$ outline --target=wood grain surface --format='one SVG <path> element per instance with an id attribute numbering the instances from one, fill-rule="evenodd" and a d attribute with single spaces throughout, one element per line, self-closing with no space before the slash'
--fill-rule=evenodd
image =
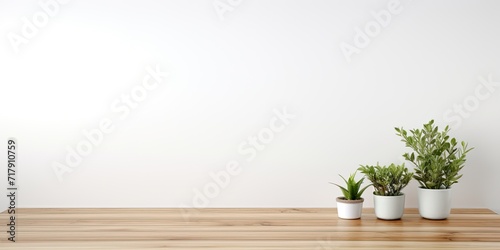
<path id="1" fill-rule="evenodd" d="M 362 218 L 358 220 L 338 220 L 335 208 L 236 208 L 204 209 L 136 209 L 129 208 L 105 209 L 74 209 L 16 209 L 16 243 L 8 242 L 7 225 L 9 221 L 8 215 L 5 211 L 0 216 L 1 228 L 0 249 L 42 249 L 46 250 L 71 249 L 230 249 L 238 250 L 263 249 L 375 249 L 500 249 L 500 216 L 487 209 L 454 209 L 451 216 L 446 220 L 433 221 L 421 218 L 416 209 L 406 209 L 402 220 L 386 221 L 376 219 L 372 209 L 364 209 Z"/>

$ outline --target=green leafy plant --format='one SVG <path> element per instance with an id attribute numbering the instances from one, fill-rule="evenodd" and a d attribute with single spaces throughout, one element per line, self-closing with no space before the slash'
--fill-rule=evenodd
<path id="1" fill-rule="evenodd" d="M 366 186 L 362 189 L 361 186 L 365 178 L 361 178 L 358 182 L 355 179 L 356 172 L 352 174 L 351 174 L 347 180 L 341 175 L 339 175 L 344 181 L 347 187 L 343 187 L 337 184 L 333 183 L 330 183 L 339 187 L 341 190 L 346 200 L 360 200 L 363 193 L 370 185 Z"/>
<path id="2" fill-rule="evenodd" d="M 408 170 L 404 164 L 398 165 L 392 164 L 388 166 L 380 166 L 377 162 L 377 166 L 362 165 L 358 169 L 361 173 L 365 174 L 366 178 L 372 182 L 374 189 L 374 194 L 382 196 L 397 196 L 402 195 L 401 190 L 406 187 L 413 177 L 413 173 L 408 172 Z"/>
<path id="3" fill-rule="evenodd" d="M 400 137 L 407 147 L 411 148 L 414 152 L 404 154 L 403 157 L 415 165 L 415 172 L 414 177 L 419 183 L 422 188 L 431 189 L 448 189 L 462 177 L 460 171 L 465 166 L 466 156 L 473 148 L 468 148 L 468 144 L 462 141 L 459 146 L 456 138 L 451 138 L 448 134 L 451 129 L 447 125 L 444 130 L 440 131 L 438 127 L 434 123 L 433 119 L 426 124 L 424 124 L 422 129 L 413 129 L 408 132 L 402 128 L 395 128 L 396 134 Z"/>

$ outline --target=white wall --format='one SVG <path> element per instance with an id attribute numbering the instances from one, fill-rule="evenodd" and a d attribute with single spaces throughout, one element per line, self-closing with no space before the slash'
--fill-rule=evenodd
<path id="1" fill-rule="evenodd" d="M 17 137 L 19 144 L 19 205 L 25 207 L 290 207 L 332 207 L 339 190 L 327 182 L 340 182 L 338 174 L 347 175 L 363 164 L 402 162 L 403 145 L 395 135 L 393 127 L 415 128 L 433 118 L 440 125 L 453 124 L 452 135 L 467 141 L 476 148 L 470 155 L 462 180 L 454 188 L 454 207 L 488 207 L 500 211 L 497 195 L 500 190 L 497 152 L 500 144 L 500 67 L 499 1 L 304 1 L 231 1 L 234 5 L 216 1 L 225 13 L 218 15 L 212 1 L 150 1 L 71 1 L 49 6 L 50 17 L 36 1 L 0 1 L 0 114 L 0 137 L 5 146 L 7 137 Z M 58 180 L 53 168 L 56 161 L 66 166 L 67 149 L 88 143 L 82 131 L 95 130 L 104 119 L 114 128 L 85 156 Z M 169 77 L 159 76 L 160 83 L 145 92 L 137 92 L 150 67 L 157 67 Z M 225 170 L 227 164 L 232 165 L 230 179 L 218 184 L 210 176 Z M 129 108 L 121 98 L 132 93 L 148 95 Z M 268 141 L 255 150 L 247 139 L 259 133 Z M 406 188 L 408 206 L 416 207 L 416 185 Z M 360 48 L 347 59 L 340 47 L 354 44 L 355 37 Z M 0 187 L 6 187 L 6 158 L 3 152 L 0 175 Z M 376 33 L 366 41 L 355 30 L 367 27 Z M 386 13 L 393 12 L 381 27 L 372 13 Z M 38 26 L 29 28 L 22 17 L 32 20 L 36 16 Z M 285 124 L 275 112 L 290 113 Z M 488 90 L 478 78 L 492 79 Z M 465 103 L 467 109 L 461 113 L 453 106 Z M 366 195 L 366 206 L 372 206 L 371 195 Z M 6 196 L 0 199 L 0 207 L 6 207 Z M 208 197 L 203 198 L 197 191 L 203 192 L 208 189 Z"/>

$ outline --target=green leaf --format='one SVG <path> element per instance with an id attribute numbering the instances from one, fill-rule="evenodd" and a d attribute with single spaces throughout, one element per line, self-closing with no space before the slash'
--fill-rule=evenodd
<path id="1" fill-rule="evenodd" d="M 404 134 L 404 129 L 400 129 L 401 132 L 397 134 L 405 144 L 405 146 L 413 150 L 403 154 L 403 157 L 414 165 L 414 170 L 413 179 L 417 180 L 422 187 L 436 189 L 447 188 L 456 183 L 463 176 L 459 173 L 465 165 L 467 154 L 474 148 L 469 148 L 466 142 L 460 142 L 461 148 L 457 147 L 458 140 L 448 135 L 450 129 L 449 125 L 440 131 L 438 126 L 434 124 L 434 120 L 430 120 L 429 122 L 423 125 L 423 129 L 411 129 L 409 135 Z"/>
<path id="2" fill-rule="evenodd" d="M 341 190 L 345 198 L 349 200 L 356 200 L 360 199 L 362 194 L 366 188 L 371 185 L 369 185 L 362 189 L 361 190 L 361 186 L 364 180 L 364 178 L 362 178 L 358 181 L 355 180 L 355 179 L 356 171 L 355 173 L 350 175 L 348 179 L 346 180 L 343 176 L 339 175 L 344 181 L 346 186 L 344 187 L 334 183 L 330 183 L 339 187 Z"/>

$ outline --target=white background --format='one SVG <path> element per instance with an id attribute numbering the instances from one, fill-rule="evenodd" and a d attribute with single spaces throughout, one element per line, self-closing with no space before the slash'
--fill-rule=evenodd
<path id="1" fill-rule="evenodd" d="M 327 182 L 341 182 L 339 174 L 347 176 L 361 164 L 403 163 L 401 154 L 407 151 L 395 134 L 394 127 L 416 128 L 433 118 L 441 126 L 453 125 L 452 135 L 474 147 L 463 171 L 464 177 L 454 187 L 453 207 L 486 207 L 500 211 L 499 194 L 500 98 L 500 1 L 400 1 L 400 14 L 392 15 L 389 26 L 382 28 L 358 54 L 353 54 L 349 64 L 341 49 L 341 43 L 354 45 L 357 27 L 361 29 L 376 20 L 371 13 L 387 10 L 389 1 L 336 1 L 318 0 L 272 1 L 256 0 L 230 1 L 235 5 L 220 18 L 212 0 L 184 1 L 74 1 L 58 5 L 59 9 L 27 44 L 19 44 L 17 54 L 8 34 L 22 35 L 25 17 L 32 22 L 33 15 L 44 11 L 37 1 L 1 1 L 0 6 L 0 137 L 3 150 L 0 167 L 0 187 L 6 189 L 6 140 L 15 136 L 19 144 L 19 207 L 198 207 L 201 199 L 196 192 L 214 184 L 210 174 L 223 171 L 229 161 L 238 161 L 242 170 L 223 188 L 213 189 L 202 205 L 213 207 L 333 207 L 341 191 Z M 64 163 L 68 149 L 85 140 L 82 130 L 96 129 L 100 121 L 106 118 L 113 120 L 114 132 L 105 135 L 103 141 L 59 182 L 52 167 L 55 162 Z M 111 109 L 112 103 L 141 83 L 148 68 L 157 66 L 171 74 L 123 119 Z M 285 109 L 296 117 L 248 162 L 249 155 L 238 152 L 239 145 L 268 127 L 275 110 Z M 408 207 L 417 207 L 416 181 L 405 189 Z M 488 79 L 489 74 L 496 83 L 491 92 L 481 86 L 480 77 Z M 465 103 L 465 114 L 457 114 L 453 106 Z M 477 87 L 487 96 L 475 104 Z M 367 191 L 365 206 L 372 206 L 371 191 Z M 0 201 L 0 209 L 8 206 L 4 194 Z"/>

